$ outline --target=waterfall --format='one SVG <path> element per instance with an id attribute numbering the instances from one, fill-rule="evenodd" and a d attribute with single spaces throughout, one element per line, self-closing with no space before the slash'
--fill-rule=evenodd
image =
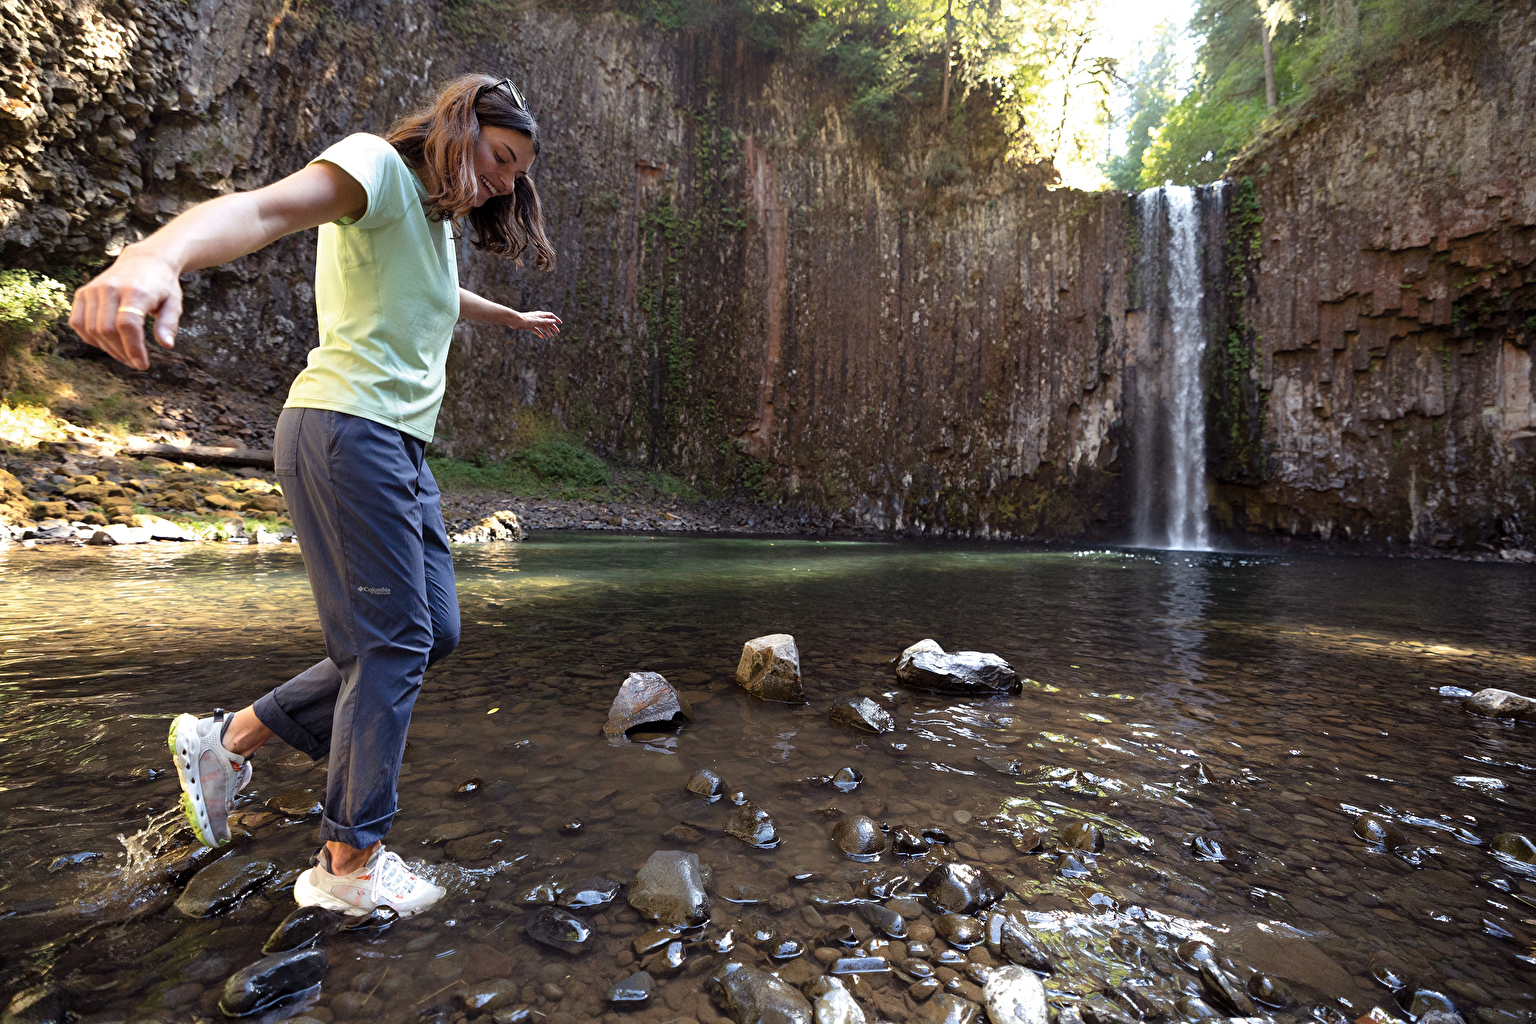
<path id="1" fill-rule="evenodd" d="M 1137 270 L 1143 328 L 1138 350 L 1135 426 L 1136 465 L 1133 540 L 1139 546 L 1189 550 L 1209 550 L 1205 460 L 1205 401 L 1202 373 L 1206 339 L 1202 313 L 1204 278 L 1200 192 L 1212 191 L 1219 198 L 1220 184 L 1204 189 L 1174 185 L 1145 191 L 1138 196 L 1140 251 Z"/>

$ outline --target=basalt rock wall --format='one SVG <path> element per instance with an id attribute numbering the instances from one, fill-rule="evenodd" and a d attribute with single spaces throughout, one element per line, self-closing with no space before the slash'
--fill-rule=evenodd
<path id="1" fill-rule="evenodd" d="M 1370 82 L 1348 96 L 1317 105 L 1294 131 L 1264 141 L 1234 167 L 1227 235 L 1227 332 L 1215 340 L 1211 415 L 1216 515 L 1231 530 L 1469 551 L 1529 548 L 1536 539 L 1536 426 L 1531 349 L 1536 327 L 1536 19 L 1526 8 L 1487 28 L 1408 49 L 1366 77 Z"/>
<path id="2" fill-rule="evenodd" d="M 548 132 L 537 175 L 560 262 L 551 275 L 511 267 L 461 248 L 464 285 L 521 307 L 556 310 L 567 326 L 555 342 L 467 324 L 458 329 L 438 447 L 455 454 L 501 455 L 524 416 L 552 417 L 607 454 L 712 484 L 804 499 L 876 528 L 1081 536 L 1115 529 L 1123 322 L 1123 198 L 1047 190 L 1046 173 L 1003 166 L 1004 140 L 983 134 L 958 153 L 921 139 L 882 159 L 838 120 L 838 100 L 814 76 L 763 58 L 732 37 L 659 33 L 618 15 L 582 17 L 466 1 L 448 7 L 367 0 L 316 5 L 270 0 L 176 3 L 113 0 L 99 5 L 5 0 L 5 179 L 0 204 L 8 266 L 77 266 L 105 258 L 195 201 L 273 181 L 350 131 L 379 130 L 455 71 L 492 67 L 518 80 Z M 281 394 L 313 343 L 312 238 L 300 236 L 190 280 L 181 351 L 228 380 Z"/>

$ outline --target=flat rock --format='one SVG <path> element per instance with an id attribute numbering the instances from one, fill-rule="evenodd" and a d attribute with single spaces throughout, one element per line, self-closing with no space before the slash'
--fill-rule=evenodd
<path id="1" fill-rule="evenodd" d="M 776 976 L 736 962 L 726 962 L 709 975 L 707 985 L 717 1003 L 721 1005 L 736 1024 L 812 1024 L 813 1008 L 801 993 Z"/>
<path id="2" fill-rule="evenodd" d="M 933 639 L 925 639 L 903 651 L 897 662 L 896 675 L 906 685 L 913 688 L 954 695 L 984 695 L 1017 694 L 1022 691 L 1022 683 L 1017 673 L 1006 661 L 994 654 L 967 651 L 948 653 Z"/>
<path id="3" fill-rule="evenodd" d="M 1500 833 L 1490 841 L 1490 849 L 1494 852 L 1525 864 L 1536 864 L 1536 843 L 1522 833 Z"/>
<path id="4" fill-rule="evenodd" d="M 525 933 L 538 942 L 574 955 L 586 951 L 588 942 L 593 934 L 591 927 L 570 913 L 552 906 L 541 906 L 530 914 L 524 926 Z"/>
<path id="5" fill-rule="evenodd" d="M 621 686 L 611 706 L 608 720 L 604 727 L 604 733 L 611 737 L 619 737 L 636 726 L 654 722 L 670 722 L 680 717 L 690 720 L 694 717 L 689 702 L 658 672 L 636 672 L 630 674 Z"/>
<path id="6" fill-rule="evenodd" d="M 654 990 L 654 980 L 649 973 L 641 971 L 613 984 L 607 991 L 607 1000 L 623 1007 L 639 1006 L 649 1000 Z"/>
<path id="7" fill-rule="evenodd" d="M 664 925 L 688 927 L 703 923 L 708 918 L 709 900 L 704 884 L 697 854 L 680 851 L 655 851 L 638 873 L 628 896 L 628 903 L 646 917 Z"/>
<path id="8" fill-rule="evenodd" d="M 338 913 L 319 906 L 303 906 L 288 915 L 271 934 L 262 948 L 263 953 L 269 955 L 303 948 L 312 944 L 320 937 L 336 929 L 341 924 L 341 917 Z"/>
<path id="9" fill-rule="evenodd" d="M 754 696 L 767 700 L 792 703 L 802 703 L 806 701 L 801 675 L 798 651 L 793 637 L 788 634 L 771 634 L 748 641 L 745 645 L 736 672 L 736 682 Z"/>
<path id="10" fill-rule="evenodd" d="M 867 1017 L 841 979 L 834 977 L 825 977 L 811 984 L 809 993 L 814 999 L 814 1014 L 816 1024 L 865 1024 Z"/>
<path id="11" fill-rule="evenodd" d="M 1536 700 L 1510 691 L 1494 688 L 1485 688 L 1466 698 L 1463 702 L 1464 709 L 1473 714 L 1485 717 L 1536 721 Z"/>
<path id="12" fill-rule="evenodd" d="M 248 857 L 226 856 L 206 866 L 195 875 L 176 902 L 177 909 L 188 916 L 200 918 L 217 915 L 233 907 L 246 895 L 259 889 L 277 874 L 277 866 L 271 862 Z"/>
<path id="13" fill-rule="evenodd" d="M 318 994 L 327 966 L 326 953 L 319 948 L 305 948 L 270 955 L 238 971 L 226 981 L 218 1006 L 226 1016 L 235 1017 L 269 1013 L 299 1004 Z"/>
<path id="14" fill-rule="evenodd" d="M 849 703 L 835 706 L 829 712 L 829 719 L 835 724 L 846 725 L 877 734 L 882 734 L 893 731 L 895 727 L 893 717 L 881 706 L 869 698 L 865 697 Z"/>
<path id="15" fill-rule="evenodd" d="M 454 822 L 443 823 L 434 827 L 428 835 L 428 842 L 436 844 L 451 842 L 483 833 L 487 827 L 484 823 L 473 820 L 462 820 Z"/>
<path id="16" fill-rule="evenodd" d="M 621 884 L 604 878 L 596 877 L 587 879 L 566 889 L 556 901 L 559 906 L 569 909 L 593 910 L 608 906 L 615 900 L 621 888 Z"/>
<path id="17" fill-rule="evenodd" d="M 947 992 L 940 992 L 921 1005 L 912 1019 L 923 1024 L 984 1024 L 986 1018 L 982 1007 L 971 1001 Z M 994 1024 L 1000 1024 L 998 1019 L 994 1017 Z M 1046 1024 L 1043 1020 L 1034 1024 Z"/>
<path id="18" fill-rule="evenodd" d="M 473 862 L 491 859 L 500 851 L 505 842 L 505 836 L 496 832 L 484 832 L 450 842 L 445 846 L 445 853 L 450 859 L 460 862 Z"/>
<path id="19" fill-rule="evenodd" d="M 299 788 L 286 791 L 268 800 L 266 806 L 289 817 L 302 818 L 321 813 L 323 809 L 324 791 L 308 788 Z"/>
<path id="20" fill-rule="evenodd" d="M 992 1024 L 1049 1024 L 1049 1014 L 1044 987 L 1038 976 L 1033 971 L 1021 966 L 1010 965 L 995 969 L 988 976 L 983 988 L 983 997 L 987 1014 Z"/>

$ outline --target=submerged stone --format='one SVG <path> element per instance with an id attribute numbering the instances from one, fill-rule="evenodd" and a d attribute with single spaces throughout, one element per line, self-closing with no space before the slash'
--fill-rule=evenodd
<path id="1" fill-rule="evenodd" d="M 601 878 L 590 878 L 568 889 L 559 896 L 556 902 L 559 906 L 570 909 L 597 909 L 608 906 L 615 900 L 621 887 L 620 883 Z"/>
<path id="2" fill-rule="evenodd" d="M 936 868 L 924 879 L 922 890 L 929 900 L 942 909 L 954 914 L 974 914 L 1004 898 L 1006 894 L 1005 888 L 990 872 L 972 865 L 957 862 L 943 864 Z"/>
<path id="3" fill-rule="evenodd" d="M 816 1024 L 865 1024 L 866 1016 L 841 979 L 836 977 L 823 977 L 810 984 L 806 993 L 814 999 L 814 1015 Z"/>
<path id="4" fill-rule="evenodd" d="M 1402 831 L 1390 820 L 1376 814 L 1366 813 L 1358 816 L 1353 825 L 1353 833 L 1365 842 L 1381 846 L 1389 850 L 1395 850 L 1408 845 L 1408 840 Z"/>
<path id="5" fill-rule="evenodd" d="M 57 984 L 47 982 L 17 992 L 10 1000 L 0 1018 L 6 1024 L 62 1024 L 68 1019 L 62 991 Z"/>
<path id="6" fill-rule="evenodd" d="M 727 962 L 714 970 L 708 977 L 707 986 L 717 1004 L 721 1005 L 736 1024 L 812 1024 L 813 1008 L 798 991 L 776 976 L 736 962 Z"/>
<path id="7" fill-rule="evenodd" d="M 786 961 L 803 955 L 806 947 L 799 941 L 793 938 L 785 938 L 772 942 L 767 952 L 770 959 L 777 961 Z"/>
<path id="8" fill-rule="evenodd" d="M 586 944 L 594 933 L 587 924 L 569 913 L 551 906 L 543 906 L 532 912 L 525 923 L 524 930 L 529 937 L 541 943 L 573 955 L 586 952 Z"/>
<path id="9" fill-rule="evenodd" d="M 629 904 L 646 917 L 665 925 L 688 927 L 703 923 L 708 917 L 709 901 L 702 878 L 697 854 L 679 851 L 655 851 L 638 873 L 628 898 Z"/>
<path id="10" fill-rule="evenodd" d="M 978 652 L 946 652 L 933 639 L 925 639 L 903 651 L 896 664 L 896 674 L 901 681 L 910 687 L 948 694 L 967 695 L 1018 694 L 1022 689 L 1022 684 L 1015 670 L 998 655 Z"/>
<path id="11" fill-rule="evenodd" d="M 835 724 L 846 725 L 877 734 L 882 734 L 893 731 L 895 727 L 894 720 L 888 711 L 868 697 L 864 697 L 850 703 L 835 706 L 829 712 L 829 720 Z"/>
<path id="12" fill-rule="evenodd" d="M 323 809 L 324 791 L 308 788 L 296 788 L 277 795 L 268 800 L 266 806 L 289 817 L 302 818 L 321 813 Z"/>
<path id="13" fill-rule="evenodd" d="M 1018 758 L 983 756 L 978 756 L 977 760 L 988 767 L 1004 775 L 1017 776 L 1021 774 L 1022 761 Z"/>
<path id="14" fill-rule="evenodd" d="M 689 702 L 660 674 L 653 672 L 636 672 L 630 674 L 621 686 L 611 706 L 608 720 L 604 727 L 604 733 L 611 737 L 619 737 L 636 726 L 654 722 L 672 722 L 679 717 L 690 720 L 694 717 Z"/>
<path id="15" fill-rule="evenodd" d="M 654 990 L 654 980 L 649 973 L 641 971 L 611 985 L 607 993 L 607 1000 L 622 1007 L 641 1005 L 651 998 Z"/>
<path id="16" fill-rule="evenodd" d="M 644 971 L 665 974 L 675 974 L 685 965 L 687 950 L 682 940 L 672 940 L 641 962 Z"/>
<path id="17" fill-rule="evenodd" d="M 341 922 L 341 915 L 325 908 L 316 906 L 305 906 L 297 909 L 284 918 L 263 945 L 262 952 L 268 955 L 302 948 L 311 944 L 320 937 L 337 928 Z"/>
<path id="18" fill-rule="evenodd" d="M 1076 822 L 1061 830 L 1058 845 L 1060 849 L 1090 852 L 1099 852 L 1103 850 L 1104 842 L 1101 830 L 1090 822 Z"/>
<path id="19" fill-rule="evenodd" d="M 924 1024 L 982 1024 L 987 1020 L 982 1007 L 967 999 L 947 992 L 940 992 L 924 1003 L 914 1019 Z M 992 1017 L 992 1024 L 1012 1024 L 1012 1017 Z M 1044 1020 L 1030 1022 L 1030 1024 L 1045 1024 Z M 930 981 L 917 983 L 926 986 Z"/>
<path id="20" fill-rule="evenodd" d="M 908 856 L 920 856 L 926 853 L 930 844 L 926 837 L 910 828 L 903 826 L 892 833 L 891 838 L 893 846 L 897 853 Z"/>
<path id="21" fill-rule="evenodd" d="M 1202 990 L 1206 998 L 1237 1016 L 1250 1017 L 1255 1013 L 1254 1005 L 1244 986 L 1231 974 L 1212 960 L 1201 962 L 1199 970 Z"/>
<path id="22" fill-rule="evenodd" d="M 804 703 L 806 699 L 802 681 L 798 652 L 793 636 L 786 634 L 772 634 L 752 639 L 745 644 L 736 672 L 735 681 L 754 696 L 767 700 L 792 703 Z"/>
<path id="23" fill-rule="evenodd" d="M 1045 946 L 1033 933 L 1026 922 L 1018 919 L 1010 914 L 995 911 L 988 917 L 986 938 L 989 951 L 994 955 L 1001 955 L 1016 965 L 1043 973 L 1051 973 L 1053 969 L 1052 961 Z"/>
<path id="24" fill-rule="evenodd" d="M 1489 846 L 1493 852 L 1525 864 L 1536 864 L 1536 843 L 1526 836 L 1518 833 L 1501 833 L 1493 838 Z"/>
<path id="25" fill-rule="evenodd" d="M 965 950 L 982 942 L 985 933 L 982 924 L 975 918 L 961 914 L 943 914 L 934 921 L 934 927 L 939 936 L 956 949 Z"/>
<path id="26" fill-rule="evenodd" d="M 888 973 L 892 970 L 889 961 L 883 957 L 870 956 L 872 957 L 848 957 L 835 959 L 828 967 L 828 973 L 835 975 L 842 975 L 876 973 Z"/>
<path id="27" fill-rule="evenodd" d="M 277 867 L 271 862 L 248 857 L 226 856 L 206 866 L 195 875 L 176 902 L 177 909 L 188 916 L 201 918 L 219 914 L 233 907 L 246 895 L 259 889 L 277 874 Z"/>
<path id="28" fill-rule="evenodd" d="M 887 847 L 887 839 L 873 820 L 863 815 L 857 815 L 837 823 L 832 830 L 832 839 L 843 853 L 853 859 L 866 861 L 876 859 Z"/>
<path id="29" fill-rule="evenodd" d="M 899 913 L 887 907 L 871 904 L 864 904 L 859 907 L 859 914 L 866 923 L 889 938 L 899 940 L 907 937 L 908 931 L 905 918 Z"/>
<path id="30" fill-rule="evenodd" d="M 741 806 L 732 816 L 725 829 L 726 833 L 752 846 L 762 849 L 772 848 L 778 845 L 779 839 L 773 822 L 768 813 L 749 801 Z"/>
<path id="31" fill-rule="evenodd" d="M 308 948 L 269 955 L 238 971 L 226 981 L 218 1006 L 226 1016 L 241 1017 L 268 1013 L 303 1002 L 318 992 L 327 967 L 327 956 L 322 949 Z"/>
<path id="32" fill-rule="evenodd" d="M 852 792 L 862 782 L 864 777 L 858 769 L 851 767 L 843 767 L 831 779 L 830 784 L 839 791 L 845 793 Z"/>
<path id="33" fill-rule="evenodd" d="M 725 784 L 717 773 L 710 769 L 704 768 L 696 771 L 691 775 L 686 784 L 687 791 L 696 795 L 716 801 L 725 791 Z"/>

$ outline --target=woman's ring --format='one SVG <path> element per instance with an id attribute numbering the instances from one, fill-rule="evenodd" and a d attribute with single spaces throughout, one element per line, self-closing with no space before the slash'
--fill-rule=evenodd
<path id="1" fill-rule="evenodd" d="M 143 310 L 131 307 L 124 306 L 119 308 L 118 313 L 127 313 L 143 317 L 147 315 Z"/>

